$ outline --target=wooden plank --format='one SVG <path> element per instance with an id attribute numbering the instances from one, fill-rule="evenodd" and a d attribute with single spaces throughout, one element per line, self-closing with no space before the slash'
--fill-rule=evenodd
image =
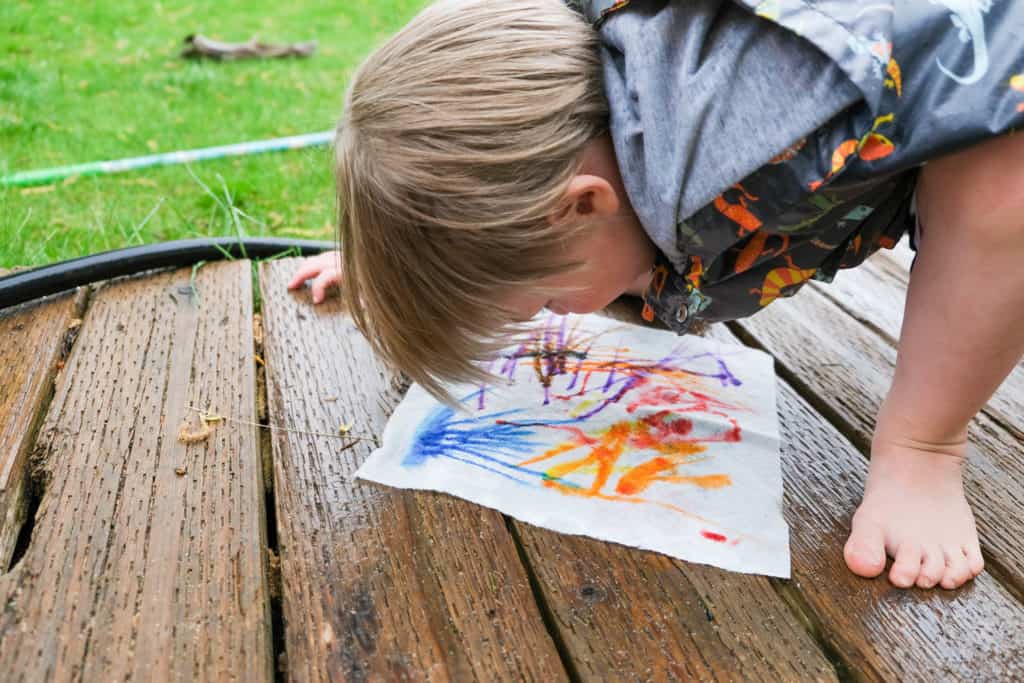
<path id="1" fill-rule="evenodd" d="M 228 415 L 250 415 L 255 404 L 250 270 L 247 262 L 209 264 L 198 272 L 195 299 L 189 286 L 190 268 L 107 285 L 95 293 L 31 456 L 44 466 L 48 481 L 28 553 L 11 573 L 0 578 L 0 668 L 14 680 L 268 680 L 272 677 L 260 466 L 255 427 L 220 422 L 206 440 L 186 445 L 176 439 L 181 421 L 193 416 L 185 406 L 201 406 Z"/>
<path id="2" fill-rule="evenodd" d="M 77 325 L 77 317 L 84 306 L 85 290 L 64 294 L 42 301 L 0 311 L 0 397 L 0 572 L 9 566 L 19 533 L 25 520 L 28 480 L 27 457 L 35 430 L 41 418 L 64 347 L 67 331 Z"/>
<path id="3" fill-rule="evenodd" d="M 811 636 L 764 577 L 739 574 L 677 560 L 658 554 L 582 537 L 565 535 L 517 522 L 517 528 L 560 635 L 581 680 L 787 680 L 836 680 L 836 672 Z"/>
<path id="4" fill-rule="evenodd" d="M 260 271 L 270 424 L 310 432 L 335 435 L 343 423 L 353 422 L 352 432 L 369 438 L 346 450 L 338 438 L 275 429 L 273 441 L 275 495 L 278 520 L 288 677 L 296 681 L 349 680 L 565 680 L 566 674 L 537 607 L 514 542 L 501 515 L 454 498 L 433 493 L 400 491 L 354 480 L 351 476 L 372 449 L 403 389 L 397 378 L 378 361 L 335 300 L 313 307 L 305 293 L 288 294 L 285 288 L 299 261 L 292 259 L 263 264 Z"/>
<path id="5" fill-rule="evenodd" d="M 745 575 L 588 538 L 561 534 L 513 521 L 559 634 L 582 680 L 628 679 L 633 680 L 835 680 L 835 670 L 808 632 L 765 577 Z M 605 312 L 612 317 L 640 324 L 636 302 L 619 301 Z"/>
<path id="6" fill-rule="evenodd" d="M 877 330 L 895 345 L 900 335 L 909 274 L 907 270 L 912 254 L 908 249 L 899 248 L 892 252 L 885 250 L 877 253 L 860 267 L 840 272 L 835 281 L 829 285 L 814 283 L 820 292 L 856 319 Z M 1005 380 L 984 408 L 985 412 L 1020 439 L 1024 439 L 1024 361 L 1023 359 Z M 971 331 L 965 328 L 961 333 L 969 335 Z"/>
<path id="7" fill-rule="evenodd" d="M 899 263 L 886 257 L 884 252 L 878 252 L 859 267 L 840 271 L 832 283 L 811 282 L 810 286 L 837 304 L 858 321 L 883 335 L 893 344 L 898 340 L 903 317 L 907 283 L 907 273 Z"/>
<path id="8" fill-rule="evenodd" d="M 1024 676 L 1024 607 L 997 581 L 985 573 L 957 592 L 894 589 L 883 576 L 869 581 L 853 575 L 845 566 L 843 551 L 851 517 L 860 499 L 868 466 L 861 453 L 786 382 L 778 380 L 785 514 L 791 530 L 793 580 L 778 583 L 806 613 L 819 635 L 827 643 L 852 677 L 867 680 L 1012 680 Z M 820 316 L 807 325 L 819 335 L 826 329 L 843 348 L 849 341 L 842 329 L 836 329 L 833 319 Z M 746 322 L 761 320 L 776 308 L 785 309 L 810 294 L 803 294 L 791 300 L 779 302 Z M 724 326 L 713 325 L 708 335 L 722 341 L 738 341 Z M 799 336 L 803 331 L 787 318 L 788 326 L 781 326 L 780 337 Z"/>
<path id="9" fill-rule="evenodd" d="M 785 382 L 779 380 L 779 404 L 785 496 L 784 511 L 791 530 L 793 581 L 776 583 L 804 613 L 853 678 L 873 680 L 1013 679 L 1024 671 L 1024 608 L 991 576 L 983 575 L 958 592 L 894 590 L 883 577 L 868 581 L 852 574 L 845 566 L 843 550 L 852 514 L 859 500 L 868 465 L 858 450 Z M 599 588 L 614 580 L 614 564 L 588 574 Z M 660 623 L 656 613 L 631 606 L 639 624 Z M 736 338 L 722 326 L 715 326 L 709 332 L 710 337 L 735 344 Z M 596 591 L 603 599 L 614 600 L 609 591 Z M 744 643 L 752 633 L 738 630 Z M 772 628 L 750 629 L 755 635 Z M 574 608 L 586 615 L 585 605 Z M 616 317 L 631 319 L 617 311 Z M 701 673 L 711 679 L 715 673 Z"/>
<path id="10" fill-rule="evenodd" d="M 793 555 L 793 580 L 789 584 L 797 599 L 803 600 L 814 614 L 814 624 L 857 679 L 887 681 L 1020 680 L 1024 675 L 1024 607 L 987 573 L 955 592 L 894 589 L 883 576 L 870 581 L 853 575 L 844 564 L 843 551 L 851 516 L 860 498 L 868 464 L 855 448 L 784 382 L 780 382 L 780 409 L 786 516 L 791 528 L 791 551 Z"/>
<path id="11" fill-rule="evenodd" d="M 799 383 L 802 393 L 813 394 L 816 407 L 823 408 L 848 426 L 850 434 L 860 447 L 868 448 L 877 410 L 890 384 L 896 357 L 896 350 L 881 337 L 857 322 L 816 290 L 809 289 L 792 298 L 775 303 L 756 315 L 739 323 L 739 327 L 770 352 Z M 1018 587 L 1024 587 L 1024 522 L 1020 512 L 1024 507 L 1024 453 L 1019 440 L 982 412 L 971 425 L 968 463 L 964 471 L 966 494 L 974 511 L 983 549 L 989 559 Z"/>

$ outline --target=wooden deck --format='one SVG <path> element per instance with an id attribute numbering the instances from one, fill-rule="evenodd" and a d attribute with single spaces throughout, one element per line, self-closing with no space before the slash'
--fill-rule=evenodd
<path id="1" fill-rule="evenodd" d="M 960 591 L 904 591 L 848 573 L 841 552 L 864 479 L 872 419 L 893 371 L 909 253 L 882 253 L 828 287 L 816 285 L 740 324 L 712 329 L 711 335 L 763 348 L 778 360 L 786 516 L 792 531 L 793 580 L 781 581 L 726 572 L 586 538 L 558 535 L 444 495 L 393 490 L 352 480 L 351 475 L 374 446 L 366 441 L 346 449 L 332 436 L 345 421 L 377 434 L 402 394 L 403 383 L 378 362 L 335 302 L 312 308 L 307 294 L 284 291 L 296 261 L 264 262 L 255 283 L 248 261 L 207 264 L 194 276 L 189 268 L 111 282 L 0 313 L 0 677 L 3 681 L 84 680 L 514 680 L 1022 680 L 1024 666 L 1024 367 L 1018 367 L 973 426 L 967 481 L 987 563 L 986 572 Z M 231 419 L 211 424 L 209 437 L 186 444 L 177 440 L 181 423 L 200 431 L 199 409 Z M 261 290 L 262 312 L 254 317 L 254 285 Z"/>

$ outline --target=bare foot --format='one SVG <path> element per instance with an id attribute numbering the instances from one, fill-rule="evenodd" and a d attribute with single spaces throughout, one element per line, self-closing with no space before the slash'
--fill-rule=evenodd
<path id="1" fill-rule="evenodd" d="M 938 452 L 906 445 L 884 444 L 876 440 L 873 446 L 869 475 L 862 503 L 853 517 L 852 528 L 844 553 L 848 567 L 856 574 L 865 577 L 876 577 L 885 569 L 886 555 L 895 558 L 888 578 L 894 586 L 931 588 L 938 584 L 947 589 L 957 588 L 980 573 L 984 566 L 973 516 L 964 494 L 962 485 L 963 447 L 944 449 L 953 452 Z"/>

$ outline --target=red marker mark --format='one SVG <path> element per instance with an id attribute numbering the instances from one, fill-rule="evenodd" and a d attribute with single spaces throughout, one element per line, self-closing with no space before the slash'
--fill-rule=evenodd
<path id="1" fill-rule="evenodd" d="M 720 542 L 725 542 L 727 539 L 727 537 L 721 534 L 705 530 L 703 530 L 700 532 L 703 537 L 713 541 Z"/>

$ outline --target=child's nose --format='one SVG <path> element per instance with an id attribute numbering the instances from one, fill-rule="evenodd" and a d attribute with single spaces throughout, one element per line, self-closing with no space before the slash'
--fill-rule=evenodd
<path id="1" fill-rule="evenodd" d="M 557 315 L 566 315 L 570 312 L 561 305 L 555 302 L 548 302 L 546 308 L 553 313 Z"/>

